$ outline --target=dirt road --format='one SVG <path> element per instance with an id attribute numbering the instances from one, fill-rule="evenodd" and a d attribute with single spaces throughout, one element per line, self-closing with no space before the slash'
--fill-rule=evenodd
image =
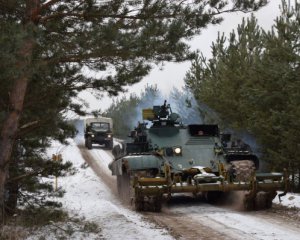
<path id="1" fill-rule="evenodd" d="M 188 196 L 175 196 L 170 202 L 164 205 L 161 213 L 156 213 L 146 212 L 142 213 L 145 220 L 156 224 L 163 228 L 167 229 L 170 235 L 177 239 L 234 239 L 259 240 L 257 239 L 270 240 L 276 239 L 279 240 L 300 240 L 300 214 L 298 209 L 287 209 L 277 206 L 265 211 L 246 212 L 242 210 L 237 210 L 232 206 L 213 206 L 206 203 L 200 199 L 196 199 Z M 92 168 L 97 175 L 106 183 L 115 195 L 117 195 L 116 185 L 116 181 L 115 177 L 111 176 L 108 167 L 107 159 L 110 158 L 111 162 L 111 152 L 98 148 L 88 151 L 84 147 L 80 147 L 82 155 L 86 161 Z M 124 206 L 124 208 L 130 209 L 130 206 Z"/>

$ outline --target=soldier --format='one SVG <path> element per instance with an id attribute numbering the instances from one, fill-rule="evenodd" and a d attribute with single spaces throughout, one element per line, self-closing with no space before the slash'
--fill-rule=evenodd
<path id="1" fill-rule="evenodd" d="M 166 103 L 168 102 L 165 100 L 163 106 L 162 104 L 161 109 L 159 113 L 159 117 L 162 118 L 166 118 L 169 114 L 168 107 Z"/>

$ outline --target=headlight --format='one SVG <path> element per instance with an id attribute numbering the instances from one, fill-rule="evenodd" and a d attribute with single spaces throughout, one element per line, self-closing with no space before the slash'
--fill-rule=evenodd
<path id="1" fill-rule="evenodd" d="M 111 134 L 108 134 L 107 137 L 110 138 L 111 138 Z"/>
<path id="2" fill-rule="evenodd" d="M 94 134 L 92 134 L 91 137 L 94 137 Z"/>
<path id="3" fill-rule="evenodd" d="M 181 147 L 175 147 L 173 148 L 174 154 L 178 156 L 178 155 L 182 155 L 182 151 Z"/>
<path id="4" fill-rule="evenodd" d="M 166 147 L 164 151 L 166 156 L 170 156 L 168 157 L 175 156 L 181 156 L 182 154 L 182 148 L 178 146 L 174 147 Z"/>

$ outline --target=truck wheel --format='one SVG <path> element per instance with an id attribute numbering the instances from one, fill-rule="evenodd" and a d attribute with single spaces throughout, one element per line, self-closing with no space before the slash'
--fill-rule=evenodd
<path id="1" fill-rule="evenodd" d="M 86 139 L 86 143 L 85 144 L 88 149 L 92 149 L 92 141 L 91 137 L 87 137 Z"/>

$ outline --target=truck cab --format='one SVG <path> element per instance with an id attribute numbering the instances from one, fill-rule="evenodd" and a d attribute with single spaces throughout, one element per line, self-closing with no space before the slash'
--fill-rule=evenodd
<path id="1" fill-rule="evenodd" d="M 85 119 L 85 128 L 84 133 L 85 141 L 85 145 L 88 149 L 92 149 L 94 143 L 95 144 L 104 145 L 106 148 L 111 150 L 113 147 L 113 131 L 112 133 L 113 126 L 113 122 L 111 118 L 101 117 L 97 117 L 99 118 L 89 118 Z"/>

